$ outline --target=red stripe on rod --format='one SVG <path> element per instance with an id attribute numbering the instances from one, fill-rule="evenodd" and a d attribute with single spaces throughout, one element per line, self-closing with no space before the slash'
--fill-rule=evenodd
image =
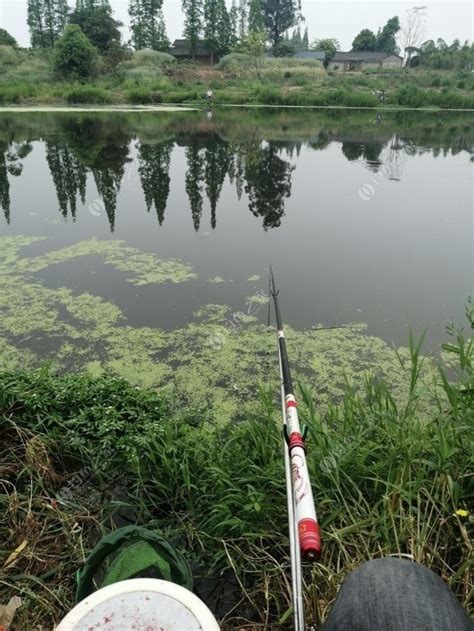
<path id="1" fill-rule="evenodd" d="M 315 520 L 308 518 L 300 520 L 298 525 L 299 539 L 301 552 L 303 559 L 313 561 L 319 559 L 321 552 L 321 538 L 319 526 Z"/>
<path id="2" fill-rule="evenodd" d="M 299 447 L 305 450 L 305 446 L 303 438 L 300 432 L 292 432 L 289 437 L 288 440 L 288 446 L 290 453 L 295 447 Z"/>
<path id="3" fill-rule="evenodd" d="M 287 408 L 294 407 L 296 408 L 297 406 L 297 402 L 294 400 L 289 400 L 286 402 L 286 406 Z"/>

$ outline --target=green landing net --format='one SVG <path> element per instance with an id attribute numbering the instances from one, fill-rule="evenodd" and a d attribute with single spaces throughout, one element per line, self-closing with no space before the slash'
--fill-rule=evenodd
<path id="1" fill-rule="evenodd" d="M 135 578 L 154 578 L 170 581 L 191 590 L 193 585 L 192 574 L 186 559 L 169 542 L 156 532 L 137 526 L 128 526 L 119 529 L 109 534 L 99 541 L 88 557 L 84 566 L 77 574 L 77 581 L 76 602 L 79 602 L 98 589 L 120 581 Z"/>

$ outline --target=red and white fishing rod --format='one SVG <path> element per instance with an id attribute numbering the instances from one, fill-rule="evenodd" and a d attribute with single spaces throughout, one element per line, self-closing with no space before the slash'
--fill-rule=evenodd
<path id="1" fill-rule="evenodd" d="M 307 465 L 305 444 L 298 417 L 296 400 L 294 392 L 278 298 L 273 271 L 270 266 L 271 287 L 270 289 L 274 304 L 277 329 L 277 340 L 281 385 L 282 412 L 285 435 L 284 449 L 287 490 L 291 561 L 295 627 L 297 631 L 304 629 L 304 620 L 302 586 L 301 559 L 315 561 L 319 558 L 321 551 L 321 539 Z"/>

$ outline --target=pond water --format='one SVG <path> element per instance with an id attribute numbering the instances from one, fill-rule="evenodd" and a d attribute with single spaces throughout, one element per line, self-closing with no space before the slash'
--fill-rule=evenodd
<path id="1" fill-rule="evenodd" d="M 445 339 L 444 324 L 450 320 L 462 322 L 466 300 L 472 292 L 473 268 L 472 172 L 474 122 L 469 114 L 409 112 L 245 110 L 218 109 L 212 112 L 62 113 L 0 113 L 0 350 L 3 367 L 36 366 L 47 360 L 60 369 L 106 370 L 145 385 L 173 385 L 201 405 L 231 416 L 268 370 L 268 350 L 274 344 L 265 331 L 269 262 L 273 265 L 281 293 L 283 316 L 288 324 L 295 367 L 329 398 L 340 391 L 343 371 L 357 380 L 366 367 L 392 375 L 396 370 L 391 345 L 406 346 L 410 329 L 418 335 L 428 328 L 425 350 L 434 353 Z M 344 327 L 315 331 L 316 327 Z"/>

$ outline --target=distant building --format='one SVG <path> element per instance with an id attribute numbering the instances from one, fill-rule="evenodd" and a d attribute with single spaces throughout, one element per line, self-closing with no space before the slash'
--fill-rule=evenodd
<path id="1" fill-rule="evenodd" d="M 310 50 L 306 51 L 298 51 L 288 55 L 288 57 L 294 58 L 314 60 L 324 63 L 326 55 L 326 51 L 313 51 Z M 268 58 L 275 58 L 275 56 L 272 51 L 273 50 L 269 50 L 264 54 Z"/>
<path id="2" fill-rule="evenodd" d="M 401 56 L 397 55 L 391 55 L 383 52 L 362 51 L 358 52 L 336 52 L 335 56 L 330 61 L 327 68 L 331 70 L 348 71 L 362 70 L 368 68 L 382 67 L 387 68 L 401 68 L 403 60 Z"/>
<path id="3" fill-rule="evenodd" d="M 191 52 L 189 40 L 185 39 L 176 39 L 168 50 L 169 54 L 173 55 L 178 61 L 183 60 L 193 60 L 204 65 L 212 65 L 218 61 L 219 59 L 218 55 L 212 51 L 205 40 L 199 40 L 196 44 L 194 58 Z"/>
<path id="4" fill-rule="evenodd" d="M 315 60 L 319 61 L 324 62 L 326 55 L 325 51 L 313 51 L 309 50 L 307 51 L 298 51 L 294 53 L 293 57 L 295 58 Z"/>

